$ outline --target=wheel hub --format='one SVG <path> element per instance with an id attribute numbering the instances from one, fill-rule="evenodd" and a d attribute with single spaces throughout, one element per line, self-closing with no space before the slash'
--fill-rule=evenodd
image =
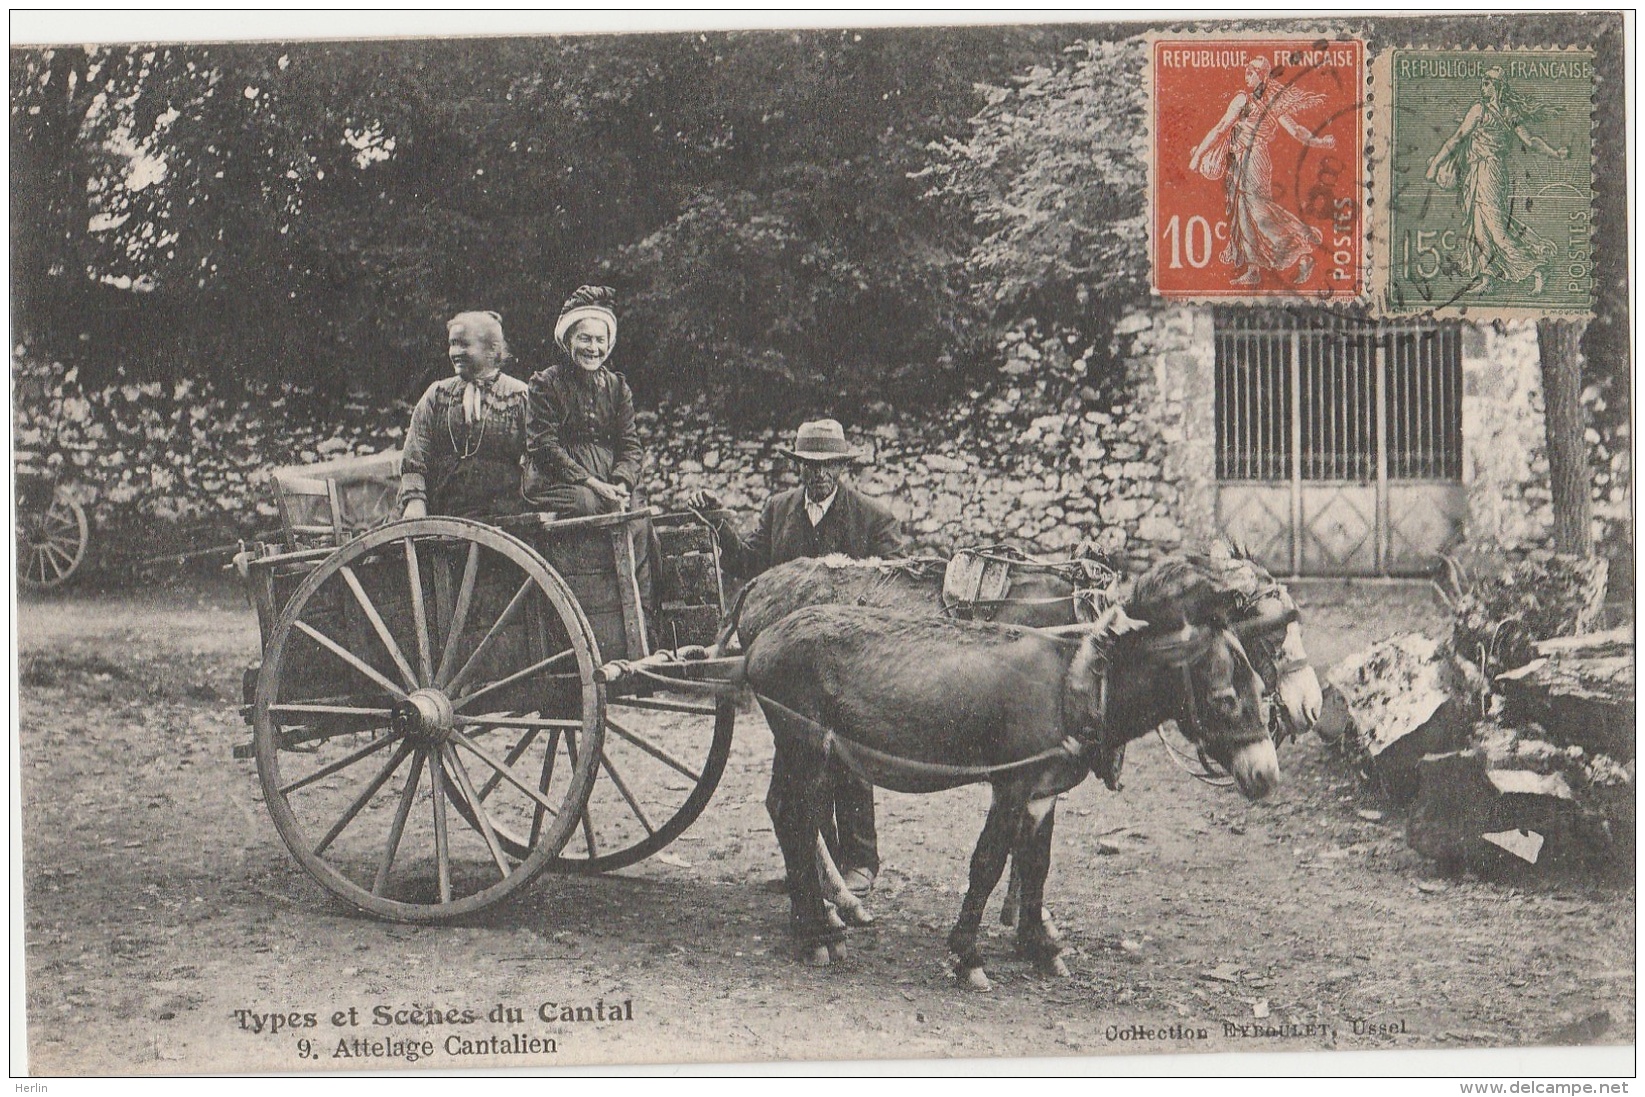
<path id="1" fill-rule="evenodd" d="M 456 717 L 450 698 L 443 690 L 424 688 L 415 691 L 394 705 L 392 724 L 396 731 L 410 738 L 431 743 L 444 742 L 456 727 Z"/>

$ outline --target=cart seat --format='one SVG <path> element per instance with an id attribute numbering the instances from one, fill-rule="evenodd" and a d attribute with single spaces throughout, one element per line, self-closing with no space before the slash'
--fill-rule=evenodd
<path id="1" fill-rule="evenodd" d="M 359 534 L 396 518 L 401 454 L 398 450 L 273 469 L 269 477 L 280 521 L 282 542 L 288 550 L 339 545 Z"/>

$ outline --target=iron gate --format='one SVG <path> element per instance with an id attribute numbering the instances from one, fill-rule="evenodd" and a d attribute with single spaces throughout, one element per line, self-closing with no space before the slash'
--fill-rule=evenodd
<path id="1" fill-rule="evenodd" d="M 1219 310 L 1216 320 L 1217 513 L 1219 528 L 1273 571 L 1295 575 L 1398 575 L 1426 573 L 1460 535 L 1466 504 L 1462 483 L 1462 367 L 1460 330 L 1453 324 L 1375 324 L 1358 318 Z"/>

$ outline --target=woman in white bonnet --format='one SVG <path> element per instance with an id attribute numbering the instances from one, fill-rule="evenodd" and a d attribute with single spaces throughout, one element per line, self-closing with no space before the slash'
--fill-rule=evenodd
<path id="1" fill-rule="evenodd" d="M 569 358 L 531 377 L 527 449 L 529 460 L 525 488 L 528 503 L 563 517 L 584 516 L 630 509 L 645 457 L 635 425 L 633 395 L 625 379 L 605 366 L 618 337 L 614 291 L 606 287 L 582 286 L 565 304 L 555 328 L 556 341 Z"/>
<path id="2" fill-rule="evenodd" d="M 459 313 L 448 322 L 448 358 L 455 374 L 432 384 L 413 410 L 402 457 L 399 499 L 403 517 L 413 518 L 431 514 L 479 517 L 520 511 L 521 465 L 526 446 L 528 385 L 500 371 L 509 354 L 498 313 L 473 311 Z"/>
<path id="3" fill-rule="evenodd" d="M 614 289 L 583 285 L 566 301 L 555 327 L 555 340 L 569 358 L 531 377 L 526 447 L 528 458 L 523 490 L 528 506 L 566 518 L 643 509 L 645 493 L 638 488 L 645 457 L 636 426 L 632 393 L 625 379 L 606 365 L 617 339 Z M 658 550 L 650 523 L 640 518 L 630 526 L 641 598 L 649 617 L 655 609 L 651 562 Z"/>

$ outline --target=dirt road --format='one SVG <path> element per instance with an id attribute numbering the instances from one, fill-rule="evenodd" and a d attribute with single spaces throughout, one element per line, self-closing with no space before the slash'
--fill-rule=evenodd
<path id="1" fill-rule="evenodd" d="M 795 1059 L 1097 1055 L 1175 1052 L 1488 1047 L 1634 1040 L 1633 880 L 1444 878 L 1405 845 L 1402 824 L 1313 738 L 1282 753 L 1288 784 L 1262 805 L 1189 780 L 1151 739 L 1133 746 L 1121 794 L 1089 781 L 1062 802 L 1048 896 L 1072 951 L 1070 980 L 1044 980 L 1010 955 L 1011 938 L 989 918 L 992 994 L 961 990 L 947 971 L 943 938 L 955 915 L 987 795 L 979 788 L 925 797 L 879 794 L 884 871 L 872 901 L 880 924 L 854 935 L 848 964 L 814 971 L 786 957 L 786 901 L 770 888 L 781 866 L 762 803 L 771 739 L 755 713 L 739 716 L 736 747 L 713 804 L 670 854 L 606 878 L 545 877 L 521 896 L 459 926 L 421 928 L 377 922 L 347 910 L 303 874 L 261 809 L 254 763 L 230 755 L 250 734 L 237 715 L 240 670 L 257 652 L 256 621 L 231 587 L 85 596 L 26 602 L 19 612 L 29 1067 L 36 1074 L 331 1070 Z M 1425 593 L 1407 587 L 1312 585 L 1301 591 L 1314 655 L 1320 666 L 1394 629 L 1436 623 Z"/>

